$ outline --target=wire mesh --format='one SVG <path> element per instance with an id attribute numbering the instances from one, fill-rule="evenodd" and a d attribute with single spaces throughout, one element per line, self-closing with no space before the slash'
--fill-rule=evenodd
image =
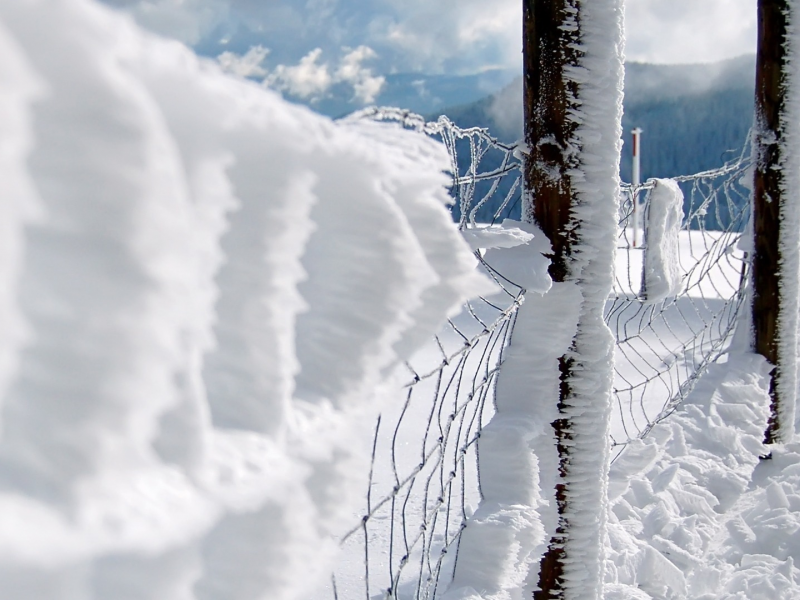
<path id="1" fill-rule="evenodd" d="M 719 169 L 677 178 L 684 194 L 684 218 L 679 237 L 679 268 L 683 276 L 682 292 L 654 304 L 646 304 L 642 280 L 644 255 L 648 251 L 646 233 L 643 244 L 637 248 L 633 241 L 633 199 L 642 194 L 645 222 L 649 198 L 655 183 L 650 181 L 635 189 L 630 186 L 622 186 L 620 230 L 613 294 L 606 307 L 606 320 L 616 337 L 614 390 L 616 413 L 612 423 L 612 442 L 617 451 L 631 440 L 645 436 L 654 425 L 672 412 L 691 391 L 708 366 L 724 355 L 730 344 L 740 310 L 745 303 L 749 261 L 739 240 L 749 221 L 749 153 L 746 148 L 739 158 Z"/>
<path id="2" fill-rule="evenodd" d="M 493 414 L 492 395 L 503 351 L 510 337 L 521 296 L 507 298 L 509 303 L 503 308 L 490 299 L 478 299 L 448 323 L 447 328 L 405 366 L 409 374 L 404 404 L 382 415 L 375 425 L 368 490 L 363 517 L 342 539 L 345 552 L 355 556 L 363 553 L 363 563 L 350 572 L 346 598 L 400 598 L 429 599 L 444 591 L 455 569 L 461 532 L 480 498 L 480 467 L 479 440 L 482 426 Z M 337 594 L 343 591 L 342 575 L 337 572 Z"/>
<path id="3" fill-rule="evenodd" d="M 481 498 L 479 441 L 482 428 L 494 413 L 493 393 L 504 351 L 509 342 L 524 290 L 483 262 L 481 252 L 475 252 L 483 270 L 498 283 L 499 293 L 468 303 L 431 342 L 406 363 L 405 402 L 384 412 L 375 425 L 368 487 L 361 517 L 342 540 L 344 560 L 334 575 L 331 585 L 333 598 L 394 598 L 428 600 L 444 592 L 456 568 L 461 532 Z M 488 214 L 490 223 L 518 209 L 520 162 L 516 147 L 500 144 L 481 128 L 461 129 L 444 117 L 431 124 L 415 114 L 395 109 L 373 109 L 348 117 L 393 121 L 441 140 L 451 154 L 453 213 L 461 229 L 476 227 Z"/>
<path id="4" fill-rule="evenodd" d="M 480 439 L 482 427 L 494 414 L 493 391 L 525 290 L 485 263 L 479 250 L 475 255 L 502 290 L 498 295 L 469 303 L 430 344 L 405 365 L 408 372 L 404 403 L 383 414 L 375 424 L 369 481 L 361 518 L 342 539 L 343 555 L 351 557 L 336 571 L 331 584 L 334 599 L 388 598 L 423 600 L 435 598 L 445 591 L 457 565 L 460 536 L 480 498 Z M 628 185 L 621 186 L 620 228 L 614 287 L 606 306 L 606 320 L 617 338 L 614 389 L 615 412 L 610 443 L 619 453 L 630 440 L 642 437 L 681 403 L 710 363 L 720 358 L 728 348 L 739 312 L 745 301 L 747 258 L 738 243 L 749 216 L 748 190 L 742 181 L 749 167 L 745 151 L 739 159 L 719 169 L 677 179 L 684 192 L 684 220 L 680 234 L 680 266 L 684 274 L 681 294 L 649 305 L 640 298 L 643 256 L 647 246 L 633 247 L 633 199 L 642 197 L 645 214 L 653 181 L 634 189 Z M 522 146 L 502 144 L 482 128 L 461 129 L 444 116 L 431 123 L 410 112 L 393 109 L 368 109 L 350 117 L 392 121 L 442 140 L 451 155 L 453 217 L 461 230 L 494 225 L 507 218 L 520 219 Z"/>

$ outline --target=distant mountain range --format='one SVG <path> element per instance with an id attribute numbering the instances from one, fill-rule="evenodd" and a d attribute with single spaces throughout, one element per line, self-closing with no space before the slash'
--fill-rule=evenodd
<path id="1" fill-rule="evenodd" d="M 643 128 L 641 158 L 643 179 L 650 177 L 666 177 L 693 173 L 719 166 L 738 155 L 741 151 L 752 123 L 755 73 L 755 58 L 750 55 L 711 64 L 677 65 L 661 65 L 630 63 L 626 65 L 623 125 L 625 134 L 621 170 L 622 179 L 630 182 L 631 162 L 630 130 L 636 127 Z M 429 119 L 444 113 L 461 127 L 476 126 L 486 127 L 501 140 L 512 141 L 522 137 L 522 79 L 518 77 L 504 89 L 474 102 L 465 103 L 429 113 Z"/>

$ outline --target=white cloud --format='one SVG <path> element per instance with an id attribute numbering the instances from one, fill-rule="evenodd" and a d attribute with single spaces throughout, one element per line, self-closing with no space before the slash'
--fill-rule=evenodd
<path id="1" fill-rule="evenodd" d="M 496 66 L 509 67 L 521 67 L 521 47 L 522 11 L 518 0 L 498 0 L 492 3 L 481 0 L 444 0 L 437 2 L 426 0 L 384 0 L 384 5 L 391 5 L 394 10 L 393 19 L 376 19 L 369 38 L 374 46 L 380 40 L 402 57 L 410 67 L 426 72 L 473 72 Z"/>
<path id="2" fill-rule="evenodd" d="M 353 88 L 353 99 L 365 104 L 373 102 L 383 87 L 386 78 L 372 74 L 372 70 L 362 64 L 366 61 L 375 59 L 377 55 L 370 47 L 362 45 L 352 50 L 343 49 L 346 53 L 339 61 L 338 66 L 332 70 L 329 63 L 321 61 L 323 50 L 316 48 L 300 59 L 299 63 L 295 65 L 278 64 L 271 73 L 262 65 L 270 51 L 262 46 L 255 46 L 242 56 L 228 50 L 216 57 L 223 69 L 240 77 L 261 78 L 264 84 L 275 89 L 312 102 L 321 98 L 336 84 L 346 84 Z"/>
<path id="3" fill-rule="evenodd" d="M 508 138 L 515 139 L 521 136 L 523 128 L 523 89 L 522 78 L 518 77 L 511 83 L 494 96 L 489 107 L 489 113 L 500 133 Z"/>
<path id="4" fill-rule="evenodd" d="M 139 24 L 157 33 L 183 42 L 189 45 L 197 44 L 217 25 L 228 17 L 230 6 L 228 0 L 106 0 L 107 4 L 120 8 L 132 14 Z"/>
<path id="5" fill-rule="evenodd" d="M 360 0 L 103 0 L 128 11 L 149 28 L 192 44 L 201 51 L 216 55 L 226 49 L 219 40 L 229 40 L 230 49 L 242 53 L 251 46 L 260 45 L 271 47 L 270 60 L 299 69 L 283 73 L 287 81 L 296 81 L 296 89 L 312 93 L 325 87 L 325 74 L 333 80 L 338 67 L 326 67 L 321 56 L 337 56 L 342 47 L 371 47 L 379 56 L 370 59 L 376 72 L 422 72 L 473 73 L 495 66 L 517 68 L 521 66 L 521 7 L 518 0 L 373 0 L 367 3 Z M 658 62 L 703 62 L 755 51 L 756 0 L 627 0 L 627 55 L 630 60 Z M 369 76 L 352 78 L 354 90 L 363 98 L 372 97 L 379 84 Z M 322 53 L 310 58 L 314 48 Z"/>
<path id="6" fill-rule="evenodd" d="M 221 54 L 217 57 L 219 63 L 225 71 L 244 78 L 258 78 L 267 76 L 267 71 L 262 65 L 266 57 L 269 53 L 269 50 L 259 45 L 251 48 L 246 54 L 241 56 L 233 52 L 228 51 Z"/>
<path id="7" fill-rule="evenodd" d="M 298 64 L 293 66 L 279 65 L 274 70 L 265 80 L 266 84 L 282 91 L 286 91 L 299 98 L 308 99 L 320 96 L 326 92 L 334 82 L 326 63 L 320 64 L 318 60 L 323 52 L 320 48 L 316 48 L 303 57 Z"/>
<path id="8" fill-rule="evenodd" d="M 678 63 L 710 62 L 756 51 L 756 0 L 626 0 L 626 46 L 629 59 L 645 62 Z"/>
<path id="9" fill-rule="evenodd" d="M 374 76 L 371 69 L 363 66 L 362 62 L 377 58 L 376 53 L 369 47 L 362 45 L 344 56 L 336 72 L 335 79 L 342 82 L 350 83 L 354 89 L 354 98 L 366 104 L 372 103 L 380 92 L 386 80 L 383 76 Z"/>

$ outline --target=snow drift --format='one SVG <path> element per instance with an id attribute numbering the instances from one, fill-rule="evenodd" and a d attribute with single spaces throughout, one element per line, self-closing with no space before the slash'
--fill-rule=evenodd
<path id="1" fill-rule="evenodd" d="M 488 289 L 445 207 L 448 158 L 441 146 L 419 134 L 372 124 L 338 126 L 251 84 L 230 78 L 183 47 L 141 33 L 129 20 L 86 0 L 11 0 L 0 5 L 0 170 L 4 183 L 0 209 L 0 590 L 13 599 L 292 599 L 327 573 L 358 472 L 359 449 L 348 446 L 351 411 L 376 410 L 385 376 L 465 298 Z"/>

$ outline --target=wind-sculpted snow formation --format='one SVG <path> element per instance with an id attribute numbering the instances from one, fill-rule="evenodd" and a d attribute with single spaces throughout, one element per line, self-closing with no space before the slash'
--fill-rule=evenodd
<path id="1" fill-rule="evenodd" d="M 683 221 L 683 194 L 677 182 L 666 179 L 656 179 L 650 195 L 646 215 L 646 243 L 642 279 L 641 299 L 647 304 L 653 304 L 669 297 L 677 296 L 682 291 L 683 277 L 680 267 L 679 236 Z"/>
<path id="2" fill-rule="evenodd" d="M 4 189 L 0 201 L 0 595 L 17 600 L 151 599 L 155 600 L 293 598 L 328 573 L 356 482 L 366 476 L 360 447 L 351 447 L 352 414 L 378 411 L 388 373 L 466 297 L 490 289 L 445 209 L 448 157 L 441 146 L 419 134 L 376 124 L 336 125 L 251 84 L 229 78 L 181 46 L 140 33 L 127 19 L 86 0 L 9 1 L 0 4 L 0 172 Z"/>

